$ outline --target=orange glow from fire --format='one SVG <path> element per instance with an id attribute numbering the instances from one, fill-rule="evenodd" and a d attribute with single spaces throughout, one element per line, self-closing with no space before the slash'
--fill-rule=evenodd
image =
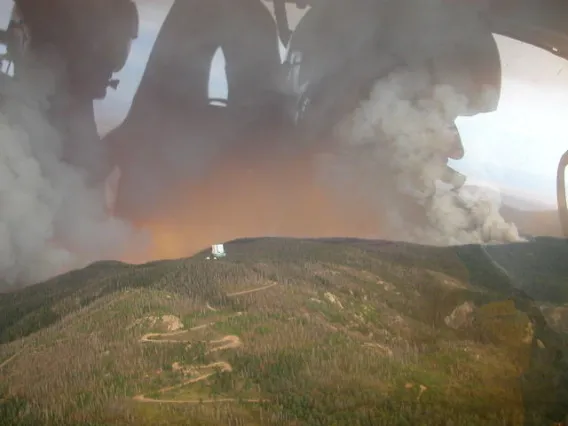
<path id="1" fill-rule="evenodd" d="M 198 184 L 187 185 L 182 189 L 170 189 L 175 200 L 173 207 L 165 207 L 159 217 L 136 225 L 150 231 L 152 238 L 152 246 L 144 261 L 171 258 L 187 257 L 215 243 L 224 242 L 243 237 L 279 236 L 290 237 L 367 237 L 378 234 L 376 213 L 368 206 L 343 203 L 318 183 L 310 159 L 300 160 L 280 161 L 276 163 L 265 162 L 251 170 L 244 164 L 233 161 L 212 171 Z"/>

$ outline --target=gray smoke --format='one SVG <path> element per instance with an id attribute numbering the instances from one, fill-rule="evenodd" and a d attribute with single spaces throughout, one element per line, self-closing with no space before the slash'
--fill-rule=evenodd
<path id="1" fill-rule="evenodd" d="M 11 285 L 29 284 L 40 281 L 73 268 L 81 267 L 95 260 L 121 257 L 129 246 L 140 246 L 144 237 L 136 234 L 128 224 L 108 216 L 105 204 L 104 187 L 94 188 L 87 185 L 82 171 L 62 161 L 62 142 L 56 130 L 50 125 L 45 116 L 48 98 L 56 84 L 56 74 L 39 67 L 32 67 L 16 81 L 4 75 L 0 83 L 1 100 L 0 111 L 0 280 Z"/>
<path id="2" fill-rule="evenodd" d="M 375 82 L 368 100 L 363 101 L 356 110 L 337 125 L 335 133 L 338 142 L 333 151 L 321 159 L 320 169 L 343 197 L 347 194 L 350 202 L 370 202 L 377 211 L 382 236 L 400 240 L 440 245 L 521 241 L 516 226 L 505 221 L 499 213 L 499 201 L 482 193 L 459 191 L 440 184 L 447 172 L 447 156 L 455 139 L 454 120 L 466 110 L 467 100 L 447 85 L 433 85 L 427 71 L 397 71 Z"/>

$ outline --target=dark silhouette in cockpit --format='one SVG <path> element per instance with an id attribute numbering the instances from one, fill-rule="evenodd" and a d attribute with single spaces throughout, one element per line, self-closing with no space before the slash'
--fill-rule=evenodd
<path id="1" fill-rule="evenodd" d="M 130 49 L 131 41 L 138 36 L 138 17 L 136 5 L 130 0 L 53 0 L 48 2 L 41 0 L 15 0 L 11 20 L 4 37 L 9 55 L 14 64 L 14 77 L 18 80 L 21 76 L 20 70 L 25 70 L 30 60 L 37 61 L 48 70 L 56 72 L 58 76 L 46 113 L 54 127 L 59 131 L 63 144 L 63 159 L 82 170 L 89 184 L 102 184 L 110 169 L 106 152 L 98 134 L 93 105 L 93 100 L 105 98 L 108 86 L 115 87 L 119 83 L 111 77 L 125 65 Z"/>
<path id="2" fill-rule="evenodd" d="M 226 60 L 226 67 L 229 90 L 229 104 L 239 108 L 262 104 L 273 88 L 280 63 L 277 35 L 273 19 L 266 7 L 258 0 L 177 0 L 173 4 L 164 22 L 149 58 L 146 69 L 133 102 L 127 121 L 135 121 L 139 109 L 154 105 L 162 107 L 182 108 L 188 111 L 201 109 L 208 104 L 208 84 L 211 65 L 216 49 L 222 47 Z M 165 113 L 176 113 L 169 110 Z"/>
<path id="3" fill-rule="evenodd" d="M 305 120 L 318 136 L 330 128 L 330 124 L 357 106 L 361 99 L 367 98 L 373 84 L 378 80 L 397 70 L 413 70 L 426 66 L 431 73 L 433 84 L 448 84 L 468 99 L 469 107 L 464 116 L 494 111 L 499 101 L 501 86 L 501 64 L 499 52 L 492 31 L 477 2 L 435 2 L 405 1 L 391 2 L 368 0 L 349 2 L 331 0 L 312 8 L 300 22 L 291 39 L 286 66 L 295 76 L 294 89 L 310 99 L 310 107 Z"/>
<path id="4" fill-rule="evenodd" d="M 130 110 L 123 124 L 109 134 L 106 139 L 121 170 L 121 181 L 116 209 L 117 214 L 136 220 L 143 211 L 148 212 L 148 205 L 166 195 L 163 189 L 198 177 L 213 165 L 221 146 L 230 150 L 232 155 L 244 156 L 248 146 L 252 149 L 259 149 L 260 132 L 273 130 L 281 115 L 279 111 L 278 77 L 281 63 L 275 22 L 267 8 L 258 0 L 175 0 L 158 35 Z M 228 98 L 225 106 L 212 105 L 208 96 L 209 78 L 213 57 L 219 47 L 225 55 L 228 87 Z M 144 194 L 136 191 L 144 186 Z"/>

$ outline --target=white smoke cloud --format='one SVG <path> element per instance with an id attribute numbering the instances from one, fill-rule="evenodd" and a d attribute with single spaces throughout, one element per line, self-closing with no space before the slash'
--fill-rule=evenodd
<path id="1" fill-rule="evenodd" d="M 352 202 L 362 201 L 373 204 L 379 214 L 384 237 L 427 244 L 445 245 L 521 241 L 516 226 L 505 221 L 499 213 L 500 201 L 478 192 L 444 188 L 440 183 L 448 172 L 447 158 L 455 139 L 454 120 L 467 110 L 467 99 L 446 85 L 433 85 L 427 71 L 410 71 L 402 70 L 376 81 L 368 100 L 363 101 L 355 111 L 336 126 L 335 132 L 338 142 L 333 151 L 321 159 L 320 167 L 328 181 Z"/>
<path id="2" fill-rule="evenodd" d="M 104 188 L 92 188 L 87 185 L 82 171 L 62 161 L 62 142 L 58 134 L 45 117 L 47 100 L 57 81 L 54 72 L 48 72 L 45 67 L 31 67 L 26 74 L 21 73 L 17 81 L 3 75 L 0 86 L 0 281 L 14 285 L 28 284 L 40 281 L 73 268 L 81 267 L 96 260 L 120 257 L 129 245 L 139 246 L 144 240 L 126 223 L 108 216 L 105 205 Z"/>

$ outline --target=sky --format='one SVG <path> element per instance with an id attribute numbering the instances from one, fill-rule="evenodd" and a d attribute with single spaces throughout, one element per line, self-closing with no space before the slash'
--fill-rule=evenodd
<path id="1" fill-rule="evenodd" d="M 556 168 L 561 155 L 568 147 L 568 70 L 566 61 L 538 48 L 501 36 L 496 36 L 503 64 L 503 89 L 500 103 L 497 111 L 472 117 L 458 119 L 457 124 L 460 130 L 466 154 L 463 160 L 453 161 L 452 165 L 472 178 L 472 182 L 484 182 L 508 192 L 553 206 L 556 202 L 555 188 Z M 139 37 L 133 43 L 130 56 L 125 66 L 117 76 L 121 82 L 116 92 L 110 89 L 106 98 L 95 103 L 99 128 L 104 132 L 117 125 L 124 119 L 143 73 L 145 65 L 160 27 L 171 5 L 172 0 L 138 0 L 140 23 Z M 213 61 L 210 79 L 210 97 L 225 98 L 227 92 L 223 53 L 219 51 Z M 13 0 L 0 0 L 0 26 L 6 27 Z M 291 9 L 291 25 L 295 24 L 302 15 Z"/>

